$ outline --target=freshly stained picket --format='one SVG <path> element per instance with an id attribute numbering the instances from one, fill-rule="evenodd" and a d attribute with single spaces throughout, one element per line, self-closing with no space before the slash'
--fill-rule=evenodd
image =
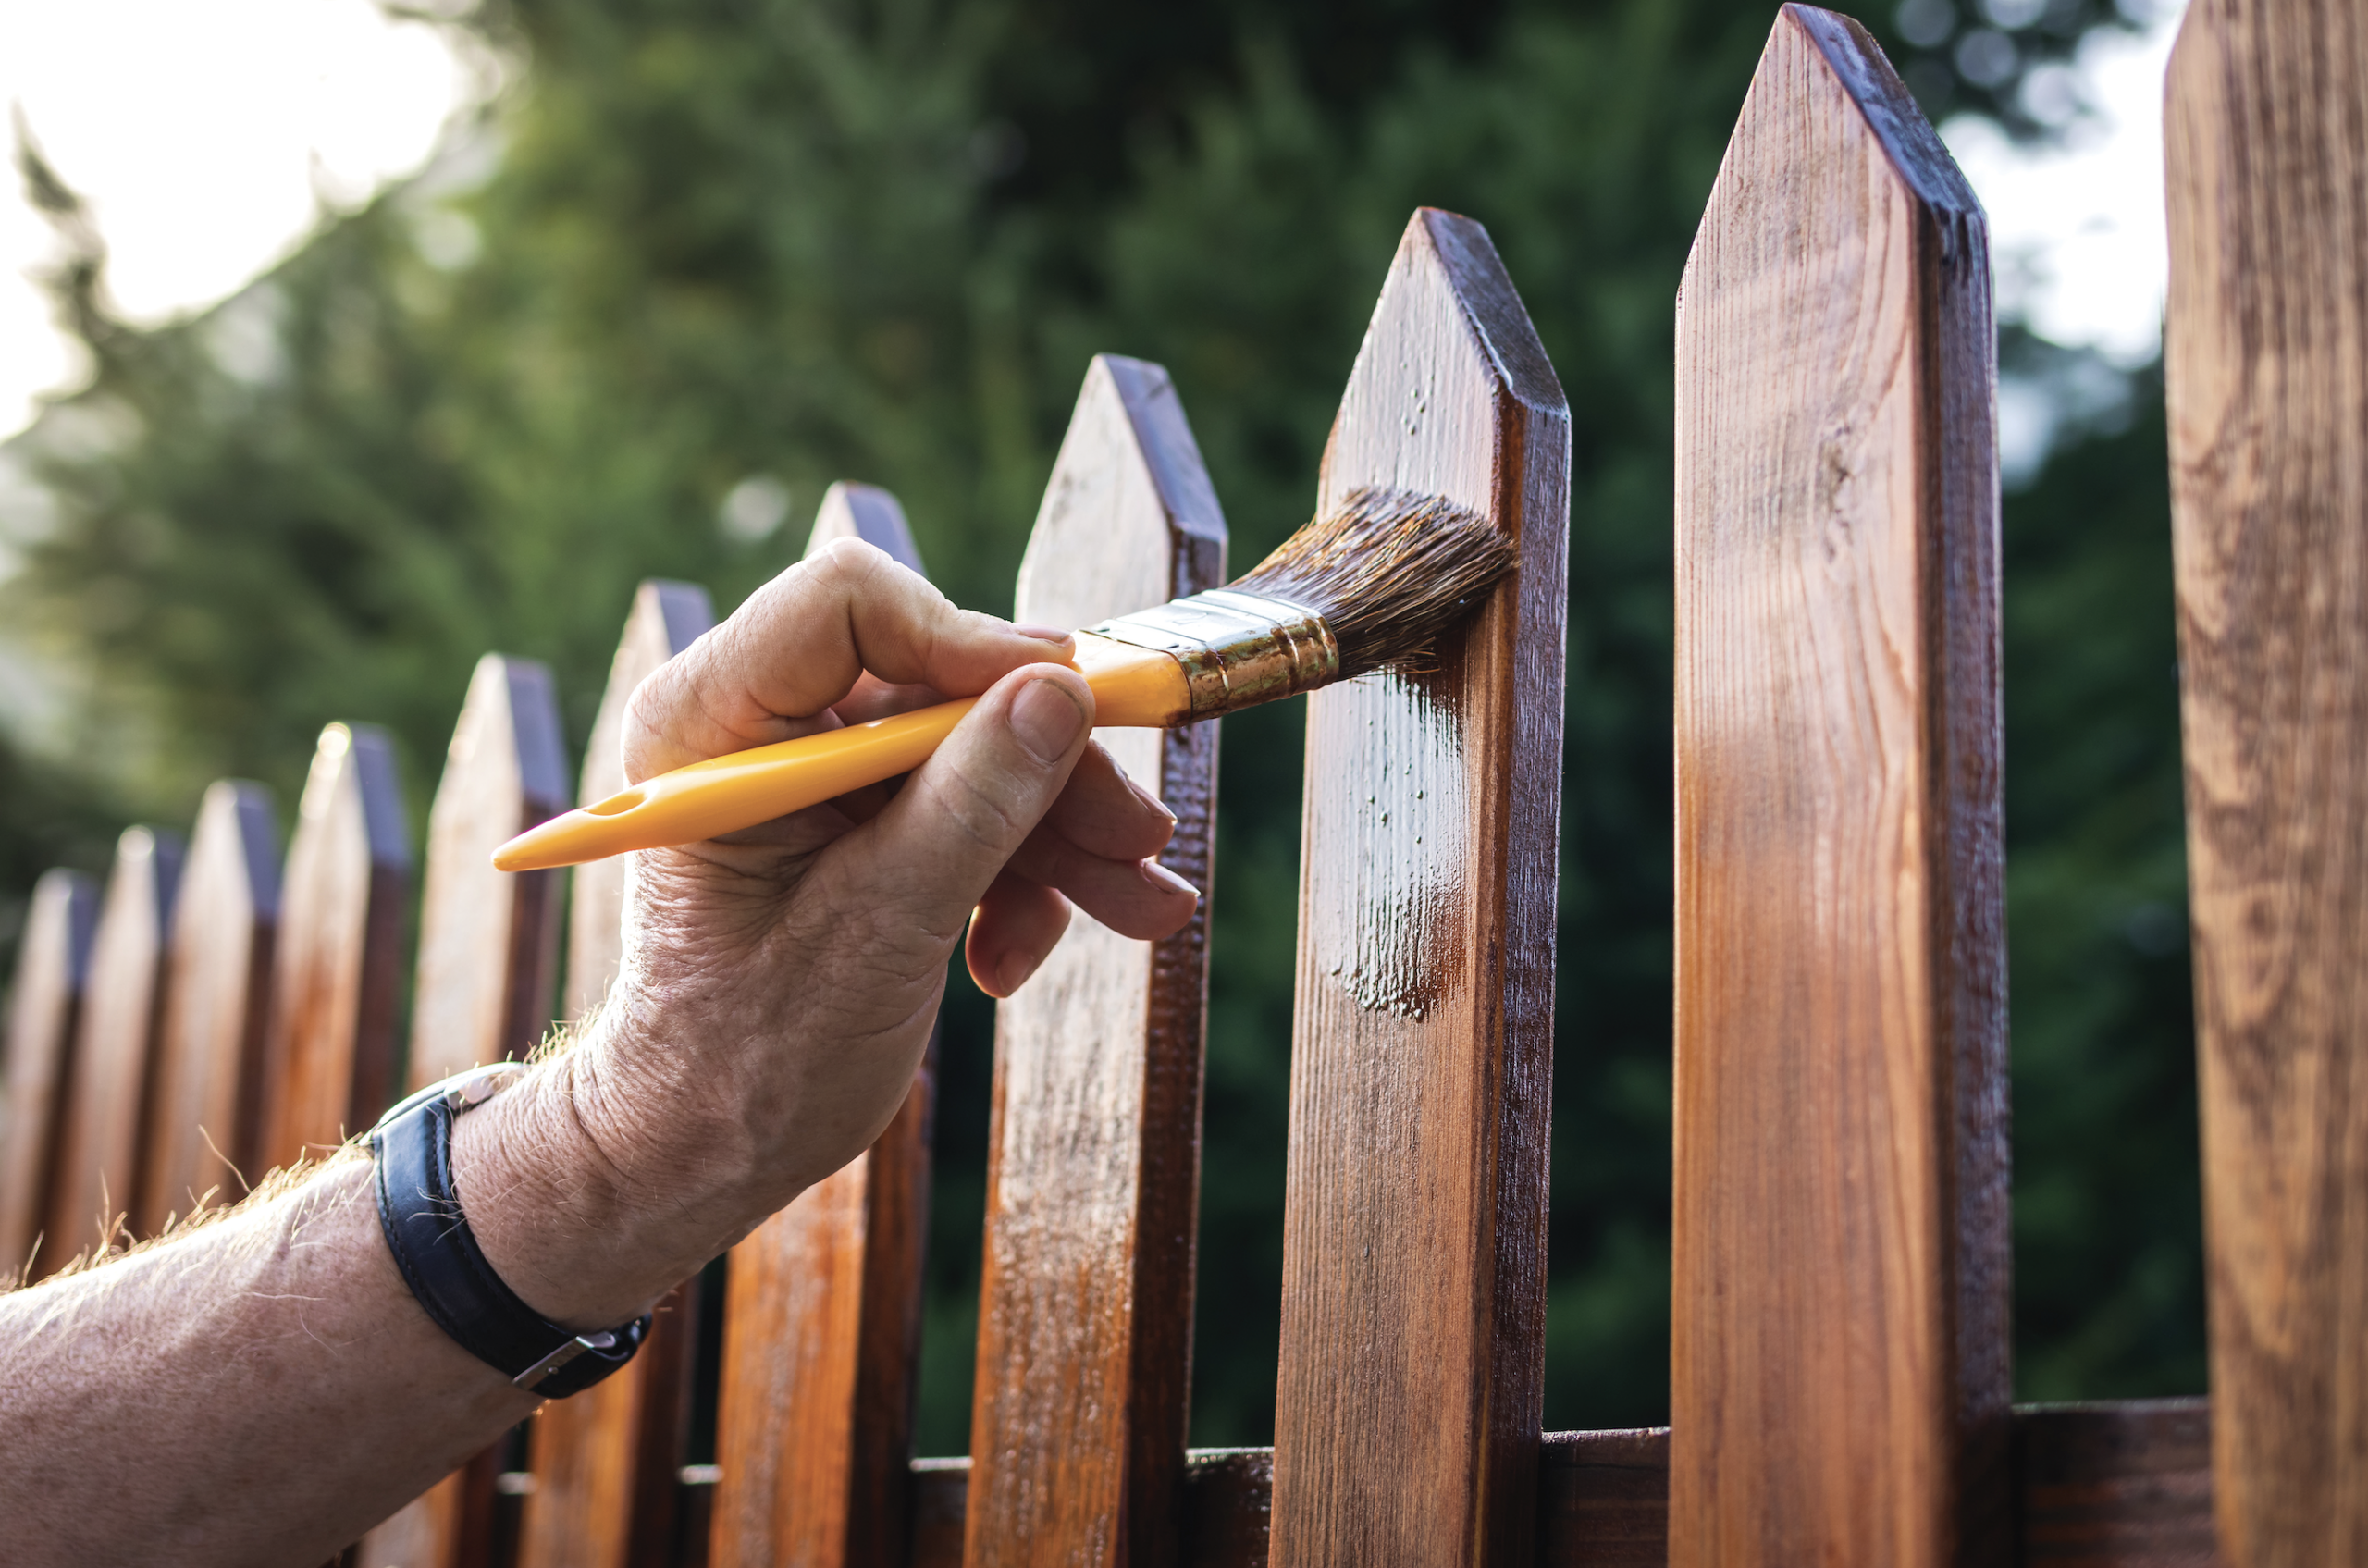
<path id="1" fill-rule="evenodd" d="M 2165 136 L 2172 271 L 2165 341 L 2203 1149 L 2216 1500 L 2223 1548 L 2238 1568 L 2368 1562 L 2368 13 L 2354 0 L 2198 0 L 2187 15 L 2169 68 Z"/>
<path id="2" fill-rule="evenodd" d="M 559 888 L 554 872 L 503 873 L 491 868 L 492 849 L 522 830 L 566 809 L 568 786 L 559 721 L 548 671 L 541 664 L 488 653 L 475 667 L 431 809 L 406 1089 L 415 1089 L 477 1064 L 524 1057 L 542 1038 L 551 1018 Z M 372 1568 L 472 1568 L 491 1547 L 499 1446 L 453 1474 L 363 1540 L 361 1560 Z"/>
<path id="3" fill-rule="evenodd" d="M 1207 978 L 1208 890 L 1213 864 L 1218 727 L 1207 722 L 1170 731 L 1107 730 L 1096 736 L 1132 778 L 1159 796 L 1178 821 L 1160 862 L 1205 893 L 1190 925 L 1158 943 L 1122 938 L 1079 909 L 1050 957 L 998 1011 L 965 1561 L 972 1568 L 1051 1562 L 1146 1568 L 1175 1562 L 1187 1430 Z M 1104 354 L 1092 361 L 1051 476 L 1019 574 L 1015 611 L 1020 622 L 1077 627 L 1222 585 L 1227 535 L 1215 492 L 1166 371 L 1150 363 Z"/>
<path id="4" fill-rule="evenodd" d="M 906 1508 L 937 1046 L 932 1037 L 915 1085 L 888 1129 L 864 1155 L 809 1190 L 733 1250 L 728 1266 L 710 1561 L 721 1568 L 904 1568 L 907 1531 Z M 900 507 L 889 491 L 841 481 L 825 493 L 806 553 L 839 537 L 863 538 L 918 573 L 924 569 Z"/>
<path id="5" fill-rule="evenodd" d="M 144 1135 L 143 1174 L 134 1216 L 136 1233 L 151 1237 L 205 1201 L 234 1202 L 259 1173 L 252 1151 L 262 1093 L 264 1036 L 279 904 L 279 847 L 270 794 L 260 784 L 226 779 L 211 785 L 204 797 L 175 907 L 165 962 L 154 1079 Z"/>
<path id="6" fill-rule="evenodd" d="M 1971 191 L 1863 28 L 1835 15 L 1792 5 L 1776 20 L 1696 239 L 1680 292 L 1677 378 L 1676 1053 L 1670 1561 L 1673 1568 L 1822 1563 L 1841 1568 L 1931 1568 L 1999 1561 L 2012 1542 L 2006 1478 L 2008 1309 L 1996 461 L 1992 448 L 1993 341 L 1984 219 Z"/>
<path id="7" fill-rule="evenodd" d="M 397 994 L 413 858 L 390 742 L 375 725 L 331 723 L 319 736 L 287 856 L 265 1043 L 262 1106 L 246 1157 L 253 1168 L 266 1170 L 328 1151 L 368 1125 L 392 1099 Z"/>
<path id="8" fill-rule="evenodd" d="M 1427 671 L 1381 673 L 1312 697 L 1307 735 L 1272 1542 L 1276 1568 L 1524 1563 L 1529 1560 L 1542 1404 L 1546 1217 L 1570 432 L 1562 391 L 1486 231 L 1473 220 L 1424 208 L 1406 228 L 1345 391 L 1324 463 L 1316 510 L 1326 512 L 1361 486 L 1389 485 L 1441 495 L 1486 517 L 1517 543 L 1521 564 L 1466 626 L 1447 636 Z"/>
<path id="9" fill-rule="evenodd" d="M 35 1252 L 48 1211 L 65 1085 L 70 1072 L 100 901 L 97 884 L 85 874 L 60 869 L 46 871 L 35 887 L 22 932 L 9 1008 L 5 1105 L 0 1148 L 0 1288 L 37 1271 Z M 61 1255 L 44 1248 L 51 1262 Z"/>
<path id="10" fill-rule="evenodd" d="M 666 1568 L 672 1543 L 697 1296 L 692 1280 L 663 1303 L 639 1353 L 624 1367 L 581 1395 L 547 1404 L 534 1423 L 529 1458 L 536 1486 L 524 1503 L 519 1568 Z M 578 800 L 587 805 L 625 786 L 622 746 L 628 702 L 635 685 L 713 624 L 707 591 L 694 585 L 653 580 L 639 585 L 584 758 Z M 622 921 L 631 858 L 621 857 L 576 867 L 569 916 L 566 1008 L 571 1024 L 583 1025 L 599 1005 L 617 972 L 623 951 Z"/>
<path id="11" fill-rule="evenodd" d="M 54 1268 L 78 1253 L 107 1245 L 135 1196 L 142 1165 L 142 1133 L 154 1059 L 161 964 L 183 851 L 179 837 L 141 826 L 121 834 L 94 935 L 86 990 L 65 1097 L 42 1267 Z"/>

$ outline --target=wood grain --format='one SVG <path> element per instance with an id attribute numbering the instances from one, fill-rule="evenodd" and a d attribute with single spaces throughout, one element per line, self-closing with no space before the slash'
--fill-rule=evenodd
<path id="1" fill-rule="evenodd" d="M 2017 1562 L 2037 1568 L 2219 1568 L 2212 1513 L 2211 1411 L 2202 1399 L 2017 1408 L 2013 1417 L 2018 1532 Z"/>
<path id="2" fill-rule="evenodd" d="M 178 835 L 135 826 L 121 834 L 92 943 L 85 994 L 66 1094 L 42 1266 L 52 1269 L 80 1253 L 104 1248 L 114 1241 L 139 1187 L 142 1131 L 154 1059 L 165 942 L 183 854 Z"/>
<path id="3" fill-rule="evenodd" d="M 709 1561 L 723 1568 L 902 1568 L 909 1547 L 908 1482 L 927 1222 L 937 1044 L 933 1036 L 907 1100 L 871 1150 L 805 1192 L 732 1251 L 727 1272 L 717 1451 L 721 1474 L 712 1502 Z M 923 567 L 900 506 L 885 489 L 842 481 L 826 492 L 806 553 L 839 537 L 862 537 L 918 573 Z"/>
<path id="4" fill-rule="evenodd" d="M 541 1039 L 551 1019 L 558 905 L 555 872 L 500 873 L 490 865 L 492 849 L 526 827 L 567 809 L 568 784 L 557 711 L 548 670 L 532 661 L 488 653 L 480 660 L 472 679 L 430 813 L 406 1088 L 414 1090 L 476 1064 L 524 1057 Z M 372 1568 L 477 1568 L 490 1554 L 500 1445 L 443 1480 L 362 1541 L 363 1560 Z"/>
<path id="5" fill-rule="evenodd" d="M 622 749 L 624 722 L 632 692 L 643 679 L 711 627 L 715 618 L 708 590 L 694 584 L 653 579 L 639 584 L 586 746 L 580 775 L 578 804 L 591 804 L 626 786 Z M 573 1023 L 586 1019 L 601 1002 L 618 969 L 623 948 L 622 920 L 632 857 L 613 857 L 575 867 L 573 875 L 564 996 L 565 1017 Z"/>
<path id="6" fill-rule="evenodd" d="M 535 661 L 489 653 L 480 660 L 471 681 L 431 810 L 405 1088 L 413 1091 L 472 1066 L 524 1056 L 540 1042 L 552 1020 L 560 885 L 555 871 L 504 873 L 492 869 L 491 851 L 522 830 L 568 809 L 570 788 L 556 703 L 549 671 Z"/>
<path id="7" fill-rule="evenodd" d="M 35 1275 L 41 1261 L 36 1255 L 50 1204 L 59 1131 L 100 904 L 98 884 L 83 873 L 59 869 L 43 873 L 31 898 L 18 952 L 7 1022 L 5 1106 L 0 1109 L 6 1142 L 0 1145 L 0 1290 Z"/>
<path id="8" fill-rule="evenodd" d="M 235 1203 L 256 1170 L 252 1153 L 263 1089 L 263 1056 L 274 945 L 279 911 L 279 846 L 271 796 L 261 784 L 226 779 L 211 785 L 203 799 L 171 923 L 165 965 L 154 1083 L 146 1126 L 143 1173 L 133 1221 L 138 1235 L 153 1236 L 204 1202 Z"/>
<path id="9" fill-rule="evenodd" d="M 248 1176 L 333 1149 L 375 1120 L 394 1096 L 395 1029 L 401 953 L 412 881 L 412 855 L 390 742 L 384 732 L 371 725 L 331 723 L 319 737 L 288 851 L 265 1041 L 262 1110 L 245 1157 Z"/>
<path id="10" fill-rule="evenodd" d="M 1561 389 L 1485 230 L 1472 220 L 1424 208 L 1406 228 L 1347 386 L 1326 455 L 1316 512 L 1328 512 L 1358 487 L 1385 484 L 1441 495 L 1485 516 L 1517 542 L 1522 563 L 1467 625 L 1443 640 L 1430 673 L 1385 673 L 1316 694 L 1309 706 L 1274 1492 L 1273 1560 L 1279 1566 L 1527 1562 L 1532 1549 L 1542 1361 L 1570 426 Z"/>
<path id="11" fill-rule="evenodd" d="M 662 1303 L 641 1351 L 626 1366 L 578 1396 L 547 1404 L 535 1420 L 530 1450 L 535 1486 L 524 1501 L 519 1568 L 668 1568 L 673 1542 L 693 1336 L 697 1319 L 695 1279 Z M 598 802 L 625 786 L 622 737 L 629 701 L 636 685 L 714 623 L 707 591 L 692 584 L 651 580 L 639 586 L 620 642 L 582 766 L 578 803 Z M 576 868 L 569 917 L 566 1004 L 570 1022 L 581 1023 L 598 1007 L 617 973 L 623 949 L 623 920 L 631 857 L 618 857 Z"/>
<path id="12" fill-rule="evenodd" d="M 1695 243 L 1680 295 L 1677 361 L 1676 1031 L 1671 1561 L 1682 1568 L 1815 1563 L 1912 1568 L 1999 1561 L 2007 1549 L 2008 1297 L 1993 336 L 1984 219 L 1969 189 L 1863 28 L 1833 14 L 1789 5 L 1770 37 Z"/>
<path id="13" fill-rule="evenodd" d="M 2189 10 L 2169 68 L 2165 130 L 2171 257 L 2166 355 L 2202 1108 L 2217 1496 L 2223 1548 L 2240 1568 L 2368 1562 L 2368 13 L 2347 0 L 2201 0 Z"/>
<path id="14" fill-rule="evenodd" d="M 1205 723 L 1171 731 L 1110 730 L 1098 737 L 1122 767 L 1178 816 L 1160 861 L 1203 893 L 1190 924 L 1156 944 L 1123 938 L 1079 910 L 1061 942 L 1028 983 L 998 1006 L 965 1561 L 973 1568 L 1043 1563 L 1153 1568 L 1175 1562 L 1188 1414 L 1216 766 L 1217 726 Z M 1015 616 L 1023 623 L 1079 626 L 1222 585 L 1227 535 L 1215 496 L 1166 372 L 1147 363 L 1104 354 L 1092 362 L 1018 574 Z"/>

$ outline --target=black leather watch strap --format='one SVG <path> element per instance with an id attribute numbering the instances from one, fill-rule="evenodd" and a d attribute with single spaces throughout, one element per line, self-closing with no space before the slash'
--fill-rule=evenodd
<path id="1" fill-rule="evenodd" d="M 616 1329 L 577 1335 L 539 1316 L 501 1280 L 483 1255 L 463 1215 L 451 1173 L 450 1133 L 455 1116 L 480 1098 L 487 1080 L 480 1075 L 463 1075 L 414 1094 L 388 1114 L 370 1133 L 379 1218 L 397 1266 L 424 1310 L 450 1337 L 524 1389 L 548 1398 L 563 1398 L 591 1386 L 632 1359 L 651 1322 L 648 1315 Z"/>

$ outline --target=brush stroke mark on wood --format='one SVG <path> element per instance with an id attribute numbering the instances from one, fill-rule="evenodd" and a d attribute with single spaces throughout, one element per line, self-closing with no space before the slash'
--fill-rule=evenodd
<path id="1" fill-rule="evenodd" d="M 1150 1568 L 1174 1562 L 1187 1430 L 1217 726 L 1204 722 L 1177 730 L 1106 730 L 1097 737 L 1129 775 L 1160 797 L 1178 821 L 1160 861 L 1204 894 L 1189 925 L 1157 943 L 1123 939 L 1080 910 L 1044 965 L 998 1009 L 966 1560 L 971 1568 L 1045 1562 Z M 1167 373 L 1146 362 L 1103 354 L 1092 362 L 1022 562 L 1015 607 L 1020 622 L 1075 627 L 1222 585 L 1227 532 L 1215 497 Z"/>
<path id="2" fill-rule="evenodd" d="M 5 1145 L 0 1145 L 0 1288 L 42 1273 L 35 1252 L 49 1210 L 66 1086 L 70 1073 L 100 902 L 99 886 L 84 873 L 59 869 L 43 874 L 30 901 L 11 995 L 6 1067 Z"/>
<path id="3" fill-rule="evenodd" d="M 686 1281 L 661 1303 L 640 1352 L 625 1366 L 577 1396 L 546 1404 L 533 1424 L 529 1457 L 535 1484 L 523 1507 L 518 1568 L 668 1568 L 677 1523 L 678 1482 L 688 1407 L 697 1281 Z M 650 580 L 638 586 L 583 759 L 578 800 L 597 802 L 625 787 L 622 732 L 635 687 L 714 623 L 709 596 L 695 584 Z M 623 950 L 623 919 L 633 857 L 618 857 L 576 867 L 569 916 L 566 1007 L 570 1023 L 582 1026 L 599 1005 L 618 971 Z"/>
<path id="4" fill-rule="evenodd" d="M 94 935 L 85 994 L 68 1079 L 43 1256 L 44 1268 L 55 1268 L 79 1253 L 108 1245 L 135 1196 L 141 1173 L 142 1135 L 153 1067 L 165 942 L 183 855 L 178 835 L 135 826 L 121 834 Z"/>
<path id="5" fill-rule="evenodd" d="M 1279 1567 L 1527 1562 L 1532 1548 L 1542 1388 L 1547 1176 L 1570 434 L 1562 391 L 1485 229 L 1468 218 L 1424 208 L 1406 228 L 1340 404 L 1322 471 L 1319 513 L 1365 485 L 1436 493 L 1483 516 L 1514 540 L 1523 564 L 1439 649 L 1430 673 L 1365 679 L 1315 694 L 1309 710 L 1273 1513 L 1273 1562 Z"/>
<path id="6" fill-rule="evenodd" d="M 227 779 L 210 785 L 202 802 L 171 925 L 164 975 L 154 1086 L 144 1135 L 144 1170 L 133 1220 L 137 1235 L 157 1235 L 174 1216 L 188 1216 L 201 1202 L 235 1203 L 256 1170 L 252 1151 L 263 1087 L 263 1050 L 279 904 L 279 844 L 271 796 L 261 784 Z"/>
<path id="7" fill-rule="evenodd" d="M 2221 1538 L 2230 1561 L 2249 1568 L 2368 1561 L 2368 12 L 2346 0 L 2200 0 L 2187 14 L 2168 73 L 2165 150 L 2172 265 L 2165 341 L 2202 1108 L 2216 1479 Z"/>
<path id="8" fill-rule="evenodd" d="M 249 1154 L 253 1174 L 333 1149 L 370 1123 L 394 1097 L 395 1030 L 402 942 L 412 882 L 412 855 L 390 740 L 375 725 L 331 723 L 320 736 L 288 850 L 265 1052 L 263 1106 Z"/>
<path id="9" fill-rule="evenodd" d="M 710 1559 L 720 1568 L 901 1568 L 907 1553 L 909 1467 L 927 1221 L 937 1043 L 933 1035 L 906 1101 L 870 1151 L 802 1194 L 732 1251 L 728 1268 Z M 824 496 L 805 553 L 845 537 L 864 539 L 918 574 L 923 566 L 901 508 L 888 490 L 839 481 Z"/>
<path id="10" fill-rule="evenodd" d="M 1985 222 L 1972 193 L 1862 27 L 1794 5 L 1780 14 L 1738 122 L 1683 279 L 1678 325 L 1676 1108 L 1671 1562 L 1680 1568 L 1824 1562 L 1922 1568 L 1999 1560 L 2010 1546 L 2004 1465 L 2009 1386 L 1994 373 Z"/>

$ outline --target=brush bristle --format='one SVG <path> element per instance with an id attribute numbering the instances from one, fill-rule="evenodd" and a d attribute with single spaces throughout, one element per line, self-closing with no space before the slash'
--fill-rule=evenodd
<path id="1" fill-rule="evenodd" d="M 1440 498 L 1400 490 L 1367 488 L 1351 493 L 1338 512 L 1306 525 L 1232 587 L 1296 604 L 1319 613 L 1333 632 L 1341 657 L 1340 679 L 1416 661 L 1440 634 L 1461 620 L 1518 561 L 1513 545 L 1480 516 Z"/>

